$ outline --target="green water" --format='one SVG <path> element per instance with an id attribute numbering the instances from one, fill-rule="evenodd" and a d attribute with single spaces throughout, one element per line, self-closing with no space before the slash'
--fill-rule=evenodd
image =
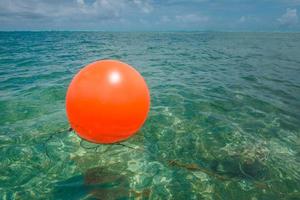
<path id="1" fill-rule="evenodd" d="M 300 33 L 203 33 L 199 32 L 181 33 L 116 33 L 94 32 L 0 32 L 0 199 L 230 199 L 299 199 L 300 193 Z M 73 132 L 67 132 L 69 126 L 66 118 L 64 100 L 67 87 L 72 77 L 84 66 L 93 61 L 106 58 L 121 60 L 135 67 L 144 76 L 151 93 L 151 111 L 145 124 L 138 134 L 120 145 L 97 145 L 83 141 Z"/>

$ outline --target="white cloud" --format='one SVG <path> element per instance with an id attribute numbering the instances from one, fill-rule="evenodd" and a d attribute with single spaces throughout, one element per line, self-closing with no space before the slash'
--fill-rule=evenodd
<path id="1" fill-rule="evenodd" d="M 150 0 L 96 0 L 92 1 L 84 0 L 73 0 L 69 1 L 55 0 L 50 1 L 30 0 L 10 0 L 8 1 L 4 0 L 0 0 L 0 17 L 7 16 L 11 18 L 16 18 L 20 17 L 24 19 L 28 18 L 32 19 L 36 18 L 37 19 L 48 17 L 49 18 L 60 18 L 60 20 L 65 19 L 82 19 L 91 17 L 93 18 L 95 17 L 99 19 L 111 19 L 120 18 L 122 14 L 125 15 L 132 10 L 136 10 L 142 13 L 150 13 L 153 9 Z"/>
<path id="2" fill-rule="evenodd" d="M 133 0 L 133 3 L 137 5 L 142 11 L 142 12 L 147 13 L 148 13 L 152 12 L 153 8 L 150 2 L 146 0 Z"/>
<path id="3" fill-rule="evenodd" d="M 128 29 L 131 27 L 138 27 L 140 23 L 135 23 L 141 18 L 142 14 L 147 15 L 145 19 L 150 16 L 149 13 L 153 11 L 152 0 L 25 0 L 0 0 L 0 29 L 17 30 L 41 30 L 48 29 L 61 30 L 75 29 L 83 30 L 124 29 Z"/>
<path id="4" fill-rule="evenodd" d="M 246 21 L 246 17 L 245 16 L 241 16 L 239 20 L 240 23 L 242 23 Z"/>
<path id="5" fill-rule="evenodd" d="M 239 23 L 254 22 L 258 22 L 259 20 L 259 18 L 255 16 L 241 16 L 238 20 Z"/>
<path id="6" fill-rule="evenodd" d="M 298 23 L 298 20 L 297 9 L 292 9 L 288 8 L 286 11 L 286 13 L 281 16 L 281 17 L 277 19 L 280 24 L 282 25 L 289 26 L 294 25 Z"/>
<path id="7" fill-rule="evenodd" d="M 77 7 L 75 6 L 74 10 L 77 12 L 84 14 L 87 16 L 97 17 L 101 17 L 106 18 L 106 17 L 113 18 L 117 18 L 120 16 L 120 12 L 123 10 L 126 5 L 125 6 L 124 1 L 104 0 L 96 0 L 91 4 L 86 3 L 84 0 L 77 0 Z M 74 14 L 76 13 L 71 13 Z"/>
<path id="8" fill-rule="evenodd" d="M 291 5 L 299 5 L 300 4 L 300 0 L 280 0 L 281 2 Z"/>
<path id="9" fill-rule="evenodd" d="M 169 17 L 164 15 L 164 16 L 161 17 L 160 21 L 164 23 L 170 22 L 171 20 Z"/>
<path id="10" fill-rule="evenodd" d="M 175 17 L 177 21 L 185 23 L 204 23 L 208 21 L 209 19 L 209 17 L 205 16 L 201 16 L 194 14 L 188 14 L 184 15 L 178 15 Z"/>

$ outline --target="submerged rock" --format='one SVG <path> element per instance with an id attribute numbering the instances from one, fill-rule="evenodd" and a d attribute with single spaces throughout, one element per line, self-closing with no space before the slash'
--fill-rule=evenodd
<path id="1" fill-rule="evenodd" d="M 232 157 L 226 158 L 222 160 L 214 160 L 210 165 L 211 170 L 212 170 L 216 173 L 226 175 L 232 177 L 242 178 L 247 179 L 265 179 L 268 175 L 268 171 L 265 165 L 258 160 L 257 159 L 253 160 L 245 160 L 240 157 L 234 156 L 236 157 Z"/>

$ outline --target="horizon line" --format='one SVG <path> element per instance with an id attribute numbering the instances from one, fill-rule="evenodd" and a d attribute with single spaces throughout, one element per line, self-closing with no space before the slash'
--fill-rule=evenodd
<path id="1" fill-rule="evenodd" d="M 300 30 L 254 30 L 58 30 L 52 29 L 54 30 L 0 30 L 0 32 L 112 32 L 121 33 L 140 32 L 186 32 L 210 32 L 237 33 L 300 33 Z"/>

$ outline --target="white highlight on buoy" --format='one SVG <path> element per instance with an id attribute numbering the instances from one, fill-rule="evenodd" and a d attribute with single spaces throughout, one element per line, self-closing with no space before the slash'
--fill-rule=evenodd
<path id="1" fill-rule="evenodd" d="M 116 84 L 116 83 L 120 82 L 121 78 L 121 75 L 117 72 L 116 71 L 112 72 L 109 76 L 109 80 L 112 84 Z"/>

